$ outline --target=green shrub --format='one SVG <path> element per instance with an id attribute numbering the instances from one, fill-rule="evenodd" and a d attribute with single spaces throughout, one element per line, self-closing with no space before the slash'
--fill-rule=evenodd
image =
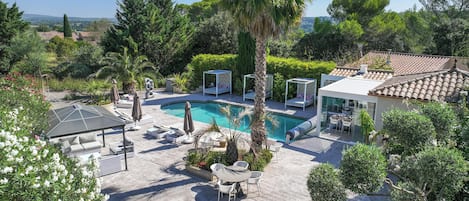
<path id="1" fill-rule="evenodd" d="M 220 152 L 210 151 L 205 155 L 204 160 L 206 163 L 204 170 L 205 169 L 209 170 L 211 165 L 215 163 L 221 163 L 226 165 L 230 165 L 227 162 L 227 158 L 225 153 L 224 152 Z"/>
<path id="2" fill-rule="evenodd" d="M 269 164 L 273 156 L 271 152 L 267 149 L 263 149 L 259 154 L 257 161 L 256 159 L 255 161 L 253 153 L 248 152 L 243 156 L 243 160 L 249 163 L 249 169 L 253 171 L 263 171 L 265 167 Z"/>
<path id="3" fill-rule="evenodd" d="M 233 78 L 233 93 L 237 95 L 242 95 L 243 91 L 243 80 L 239 78 Z"/>
<path id="4" fill-rule="evenodd" d="M 88 87 L 88 81 L 87 81 L 83 79 L 75 79 L 68 77 L 62 80 L 54 79 L 50 79 L 48 82 L 48 86 L 51 91 L 61 91 L 68 90 L 74 92 L 78 92 L 83 93 L 81 92 L 86 92 L 86 88 Z"/>
<path id="5" fill-rule="evenodd" d="M 201 152 L 189 151 L 186 160 L 186 164 L 189 165 L 196 166 L 206 170 L 210 170 L 210 166 L 215 163 L 221 163 L 225 165 L 232 165 L 227 163 L 227 159 L 225 153 L 223 152 L 216 152 L 212 151 L 206 152 Z"/>
<path id="6" fill-rule="evenodd" d="M 219 55 L 204 54 L 200 54 L 193 57 L 192 61 L 188 65 L 190 76 L 189 81 L 191 89 L 194 89 L 202 85 L 203 79 L 203 71 L 218 69 L 231 70 L 233 74 L 232 73 L 233 78 L 240 77 L 235 71 L 236 67 L 236 55 L 229 54 Z"/>
<path id="7" fill-rule="evenodd" d="M 284 79 L 288 79 L 297 77 L 300 78 L 315 78 L 320 84 L 320 78 L 322 73 L 326 74 L 333 70 L 336 65 L 332 62 L 316 61 L 303 61 L 293 58 L 282 58 L 270 56 L 267 59 L 267 73 L 271 74 L 274 73 L 278 73 L 284 77 Z M 201 54 L 193 57 L 192 61 L 187 65 L 190 73 L 190 88 L 193 89 L 198 87 L 203 84 L 203 71 L 218 69 L 231 70 L 234 83 L 235 84 L 237 78 L 242 79 L 243 74 L 241 76 L 236 68 L 237 55 L 227 54 L 221 55 Z M 282 94 L 285 89 L 280 87 L 277 87 L 273 94 Z M 206 80 L 206 84 L 212 82 L 211 80 Z"/>
<path id="8" fill-rule="evenodd" d="M 186 161 L 187 165 L 195 165 L 200 162 L 201 162 L 203 158 L 203 154 L 201 153 L 195 152 L 195 151 L 193 152 L 189 151 L 187 156 Z"/>
<path id="9" fill-rule="evenodd" d="M 338 201 L 343 200 L 341 201 L 347 200 L 345 189 L 344 185 L 341 182 L 339 176 L 338 171 L 336 171 L 332 165 L 328 164 L 322 164 L 317 167 L 313 168 L 310 172 L 307 182 L 307 186 L 310 193 L 311 199 L 315 201 Z"/>
<path id="10" fill-rule="evenodd" d="M 274 75 L 273 98 L 274 101 L 283 102 L 284 102 L 285 98 L 285 85 L 286 87 L 285 79 L 283 75 L 279 73 L 275 73 Z"/>
<path id="11" fill-rule="evenodd" d="M 178 89 L 181 91 L 179 92 L 188 92 L 188 74 L 184 73 L 180 74 L 181 73 L 176 73 L 169 76 L 173 78 L 173 86 Z"/>

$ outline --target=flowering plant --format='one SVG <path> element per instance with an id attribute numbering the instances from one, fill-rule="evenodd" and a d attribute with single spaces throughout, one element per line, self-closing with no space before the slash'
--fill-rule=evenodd
<path id="1" fill-rule="evenodd" d="M 47 116 L 48 104 L 43 99 L 40 94 L 35 94 L 31 88 L 23 87 L 25 88 L 18 87 L 25 80 L 19 76 L 15 75 L 17 77 L 9 77 L 0 79 L 0 121 L 0 191 L 1 199 L 8 200 L 103 200 L 107 198 L 100 193 L 101 189 L 100 182 L 96 177 L 96 160 L 91 160 L 89 164 L 80 165 L 77 161 L 69 158 L 62 154 L 58 148 L 47 144 L 38 138 L 33 137 L 32 133 L 41 132 L 47 124 Z M 9 100 L 3 96 L 17 98 L 13 100 Z"/>

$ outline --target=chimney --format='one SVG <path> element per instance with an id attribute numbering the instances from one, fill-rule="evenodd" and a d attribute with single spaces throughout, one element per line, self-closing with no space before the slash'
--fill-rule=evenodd
<path id="1" fill-rule="evenodd" d="M 368 65 L 366 64 L 361 64 L 360 67 L 359 74 L 366 74 L 367 72 Z"/>
<path id="2" fill-rule="evenodd" d="M 392 49 L 387 49 L 388 51 L 386 60 L 386 64 L 389 65 L 391 64 L 390 57 Z"/>

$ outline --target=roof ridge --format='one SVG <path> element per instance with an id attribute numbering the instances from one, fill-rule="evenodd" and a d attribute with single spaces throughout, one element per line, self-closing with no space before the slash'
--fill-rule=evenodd
<path id="1" fill-rule="evenodd" d="M 469 71 L 466 71 L 462 69 L 458 68 L 452 68 L 448 69 L 445 69 L 449 71 L 447 72 L 458 72 L 466 75 L 469 76 Z"/>
<path id="2" fill-rule="evenodd" d="M 454 56 L 435 55 L 423 54 L 408 53 L 400 52 L 391 52 L 383 51 L 373 50 L 368 53 L 378 53 L 385 54 L 398 55 L 411 56 L 422 57 L 426 57 L 443 58 L 453 58 Z"/>
<path id="3" fill-rule="evenodd" d="M 393 87 L 397 85 L 401 85 L 422 79 L 428 77 L 434 76 L 434 75 L 446 73 L 457 72 L 464 74 L 469 77 L 469 72 L 458 68 L 452 68 L 450 69 L 443 69 L 441 70 L 428 72 L 411 74 L 395 76 L 394 78 L 397 78 L 407 76 L 420 75 L 422 75 L 417 77 L 403 81 L 394 83 L 389 85 L 381 86 L 379 86 L 369 91 L 374 91 L 382 89 L 388 87 Z"/>
<path id="4" fill-rule="evenodd" d="M 394 73 L 394 70 L 388 70 L 378 69 L 368 68 L 367 71 L 379 72 L 390 73 Z M 334 69 L 338 69 L 353 70 L 360 70 L 360 68 L 351 67 L 339 66 L 338 66 Z"/>
<path id="5" fill-rule="evenodd" d="M 405 75 L 396 76 L 393 78 L 397 78 L 405 76 L 409 76 L 422 75 L 411 79 L 409 79 L 402 81 L 394 83 L 389 85 L 379 86 L 371 90 L 372 91 L 374 91 L 382 89 L 388 87 L 393 87 L 397 85 L 401 85 L 410 83 L 411 82 L 416 81 L 416 80 L 424 78 L 438 73 L 437 71 L 433 71 L 433 72 L 411 74 Z M 445 71 L 450 71 L 447 69 L 443 70 L 438 71 L 440 72 Z M 383 84 L 385 84 L 384 82 Z"/>

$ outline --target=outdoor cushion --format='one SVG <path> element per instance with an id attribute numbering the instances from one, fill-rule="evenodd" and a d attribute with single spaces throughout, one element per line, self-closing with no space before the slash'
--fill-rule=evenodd
<path id="1" fill-rule="evenodd" d="M 86 135 L 82 135 L 78 138 L 80 138 L 80 143 L 84 144 L 83 143 L 93 142 L 97 141 L 97 138 L 95 134 L 90 134 Z"/>
<path id="2" fill-rule="evenodd" d="M 79 145 L 80 144 L 80 140 L 79 137 L 74 137 L 74 138 L 71 142 L 70 144 L 73 145 Z"/>
<path id="3" fill-rule="evenodd" d="M 82 145 L 84 149 L 88 150 L 91 149 L 97 149 L 101 147 L 101 144 L 99 142 L 95 141 L 93 142 L 83 143 Z"/>
<path id="4" fill-rule="evenodd" d="M 71 145 L 70 148 L 70 152 L 75 152 L 82 151 L 84 149 L 82 145 L 80 144 L 73 144 L 75 145 Z"/>
<path id="5" fill-rule="evenodd" d="M 70 146 L 71 148 L 71 146 L 69 141 L 66 140 L 62 142 L 62 151 L 65 153 L 72 151 L 71 150 Z"/>

